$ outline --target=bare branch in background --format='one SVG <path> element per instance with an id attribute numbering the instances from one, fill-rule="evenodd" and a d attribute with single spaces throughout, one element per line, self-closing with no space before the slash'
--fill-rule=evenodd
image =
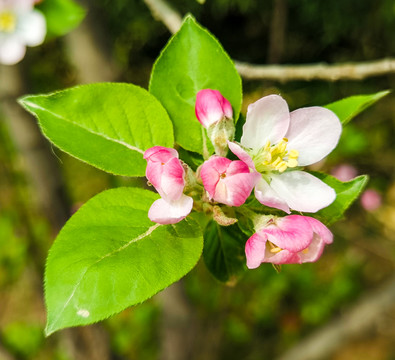
<path id="1" fill-rule="evenodd" d="M 383 321 L 394 307 L 395 301 L 395 277 L 393 277 L 380 288 L 372 291 L 369 295 L 365 296 L 361 301 L 351 308 L 339 319 L 323 327 L 304 340 L 300 341 L 296 346 L 277 359 L 278 360 L 315 360 L 326 359 L 338 349 L 352 340 L 368 333 Z"/>
<path id="2" fill-rule="evenodd" d="M 323 80 L 327 81 L 350 80 L 361 80 L 370 77 L 386 75 L 391 73 L 395 73 L 395 59 L 389 58 L 375 61 L 339 64 L 330 65 L 326 64 L 296 65 L 255 65 L 244 63 L 236 62 L 236 67 L 241 76 L 246 79 L 253 80 L 274 80 L 282 82 L 301 80 Z"/>
<path id="3" fill-rule="evenodd" d="M 339 64 L 330 65 L 326 64 L 296 65 L 257 65 L 235 61 L 235 65 L 239 73 L 244 79 L 251 80 L 271 80 L 283 82 L 302 80 L 306 81 L 315 80 L 333 81 L 346 80 L 361 80 L 370 77 L 387 75 L 395 72 L 395 59 L 389 58 L 374 61 Z M 181 15 L 163 0 L 143 0 L 147 5 L 156 19 L 164 23 L 171 33 L 175 33 L 180 28 L 182 20 Z"/>

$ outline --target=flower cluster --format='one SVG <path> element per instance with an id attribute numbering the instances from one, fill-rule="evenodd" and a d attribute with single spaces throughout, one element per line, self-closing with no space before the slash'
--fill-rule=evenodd
<path id="1" fill-rule="evenodd" d="M 284 264 L 310 262 L 316 261 L 321 255 L 325 245 L 332 243 L 332 235 L 326 226 L 312 217 L 300 215 L 276 216 L 259 214 L 240 208 L 250 196 L 253 189 L 256 199 L 262 204 L 289 214 L 293 211 L 313 213 L 328 206 L 335 200 L 336 194 L 334 190 L 319 179 L 302 169 L 321 160 L 335 148 L 341 135 L 341 123 L 335 114 L 326 108 L 318 107 L 307 107 L 290 112 L 287 103 L 281 96 L 275 95 L 266 96 L 249 106 L 240 143 L 233 141 L 235 131 L 231 104 L 217 90 L 205 89 L 197 94 L 195 110 L 197 119 L 207 131 L 208 136 L 214 146 L 215 153 L 202 164 L 195 173 L 179 159 L 176 150 L 157 146 L 146 151 L 143 157 L 148 161 L 146 177 L 162 197 L 151 205 L 149 216 L 151 220 L 161 224 L 171 224 L 182 220 L 190 213 L 194 205 L 205 203 L 208 207 L 223 204 L 229 207 L 236 207 L 235 212 L 250 218 L 254 224 L 255 233 L 247 240 L 245 248 L 248 268 L 256 268 L 262 263 Z M 193 194 L 199 194 L 200 188 L 200 196 L 191 196 L 190 186 L 186 186 L 187 179 L 191 173 L 194 179 Z M 231 160 L 226 157 L 229 148 L 240 160 Z"/>
<path id="2" fill-rule="evenodd" d="M 24 58 L 26 50 L 26 46 L 38 46 L 43 42 L 46 34 L 46 23 L 45 18 L 38 10 L 33 9 L 38 0 L 0 0 L 0 63 L 7 65 L 12 65 L 17 63 Z"/>

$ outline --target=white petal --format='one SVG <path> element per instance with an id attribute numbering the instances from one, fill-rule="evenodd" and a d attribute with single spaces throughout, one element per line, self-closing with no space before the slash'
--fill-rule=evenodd
<path id="1" fill-rule="evenodd" d="M 0 63 L 7 65 L 13 65 L 17 63 L 22 60 L 26 52 L 26 48 L 24 44 L 20 42 L 18 38 L 14 36 L 12 36 L 5 38 L 0 39 Z"/>
<path id="2" fill-rule="evenodd" d="M 190 196 L 183 195 L 178 201 L 168 202 L 161 198 L 155 201 L 151 206 L 148 213 L 148 216 L 150 220 L 160 224 L 173 224 L 178 222 L 182 220 L 191 212 L 193 205 L 193 200 Z"/>
<path id="3" fill-rule="evenodd" d="M 315 212 L 331 204 L 336 199 L 336 194 L 334 190 L 319 179 L 310 174 L 303 171 L 291 171 L 276 175 L 271 175 L 271 181 L 270 186 L 288 205 L 293 210 L 305 212 Z"/>
<path id="4" fill-rule="evenodd" d="M 285 100 L 281 96 L 275 95 L 271 95 L 262 98 L 249 106 L 247 111 L 246 122 L 243 127 L 243 134 L 241 138 L 241 144 L 246 147 L 253 149 L 258 149 L 265 145 L 268 140 L 272 143 L 276 143 L 284 137 L 288 129 L 290 119 L 288 106 Z"/>
<path id="5" fill-rule="evenodd" d="M 291 213 L 286 201 L 279 196 L 269 185 L 264 179 L 261 179 L 255 187 L 255 196 L 259 202 L 266 206 L 276 208 L 284 211 L 287 213 Z"/>
<path id="6" fill-rule="evenodd" d="M 33 10 L 33 11 L 21 14 L 18 19 L 18 23 L 15 32 L 25 43 L 26 45 L 31 46 L 36 46 L 40 45 L 44 41 L 46 33 L 46 23 L 45 18 L 39 11 Z"/>
<path id="7" fill-rule="evenodd" d="M 289 150 L 295 149 L 299 151 L 299 155 L 298 162 L 300 166 L 310 165 L 319 161 L 331 152 L 336 146 L 339 140 L 341 134 L 342 128 L 341 124 L 337 116 L 331 111 L 322 107 L 310 107 L 298 109 L 290 113 L 290 123 L 286 136 L 289 140 L 287 148 Z"/>

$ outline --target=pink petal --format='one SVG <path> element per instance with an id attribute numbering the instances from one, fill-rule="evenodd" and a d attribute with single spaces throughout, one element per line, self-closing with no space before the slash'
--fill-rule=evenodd
<path id="1" fill-rule="evenodd" d="M 285 100 L 281 96 L 275 95 L 270 95 L 262 98 L 249 106 L 247 111 L 246 122 L 243 127 L 243 134 L 241 140 L 241 144 L 247 148 L 258 149 L 265 145 L 268 140 L 272 143 L 276 143 L 284 137 L 288 129 L 290 118 L 288 106 Z"/>
<path id="2" fill-rule="evenodd" d="M 168 202 L 162 198 L 155 201 L 151 206 L 148 213 L 148 216 L 151 221 L 161 224 L 173 224 L 178 222 L 182 220 L 191 212 L 193 205 L 193 200 L 190 196 L 183 195 L 178 201 Z"/>
<path id="3" fill-rule="evenodd" d="M 304 212 L 315 212 L 331 204 L 336 199 L 336 194 L 333 189 L 317 178 L 310 174 L 303 171 L 298 171 L 296 170 L 283 173 L 284 174 L 272 174 L 271 177 L 270 187 L 280 198 L 284 200 L 291 209 Z"/>
<path id="4" fill-rule="evenodd" d="M 178 158 L 178 153 L 175 149 L 171 148 L 168 148 L 160 146 L 155 146 L 146 150 L 143 156 L 144 159 L 148 161 L 159 162 L 163 162 L 165 163 L 172 158 Z"/>
<path id="5" fill-rule="evenodd" d="M 309 246 L 309 247 L 305 249 L 305 250 L 298 253 L 298 257 L 299 256 L 302 263 L 310 262 L 314 262 L 318 260 L 322 254 L 325 246 L 325 242 L 316 234 L 314 234 L 313 240 Z"/>
<path id="6" fill-rule="evenodd" d="M 250 237 L 247 241 L 245 247 L 245 251 L 247 262 L 247 268 L 252 269 L 257 268 L 263 262 L 265 258 L 266 244 L 266 238 L 265 234 L 260 235 L 260 234 L 256 233 Z"/>
<path id="7" fill-rule="evenodd" d="M 241 160 L 247 164 L 252 170 L 256 171 L 254 163 L 250 155 L 239 145 L 237 143 L 231 142 L 228 141 L 228 146 L 231 151 Z"/>
<path id="8" fill-rule="evenodd" d="M 178 158 L 174 158 L 170 160 L 163 166 L 163 170 L 161 178 L 160 188 L 156 190 L 160 193 L 160 195 L 168 200 L 178 200 L 181 196 L 185 185 L 184 178 L 185 171 L 180 162 Z"/>
<path id="9" fill-rule="evenodd" d="M 285 200 L 280 197 L 269 185 L 264 179 L 261 179 L 255 187 L 255 196 L 259 202 L 266 206 L 276 208 L 285 211 L 286 213 L 290 213 L 290 209 Z"/>
<path id="10" fill-rule="evenodd" d="M 282 249 L 295 253 L 305 249 L 310 245 L 313 238 L 313 231 L 309 223 L 304 216 L 296 215 L 292 215 L 281 218 L 277 218 L 274 224 L 260 230 L 260 232 L 265 233 L 269 241 Z"/>
<path id="11" fill-rule="evenodd" d="M 226 158 L 217 156 L 213 156 L 205 162 L 204 162 L 200 170 L 200 175 L 205 189 L 208 193 L 211 199 L 215 196 L 216 187 L 221 175 L 221 174 L 225 173 L 227 169 L 232 161 Z"/>
<path id="12" fill-rule="evenodd" d="M 206 89 L 198 92 L 196 97 L 195 112 L 197 118 L 202 125 L 206 128 L 223 119 L 224 117 L 231 118 L 233 117 L 233 112 L 232 107 L 228 100 L 223 97 L 219 91 L 210 89 Z"/>
<path id="13" fill-rule="evenodd" d="M 325 244 L 329 244 L 333 242 L 333 235 L 329 229 L 317 219 L 311 217 L 305 216 L 306 221 L 308 221 L 314 233 L 318 235 L 323 241 Z"/>
<path id="14" fill-rule="evenodd" d="M 204 163 L 201 168 L 200 174 L 203 184 L 211 199 L 218 202 L 231 206 L 241 206 L 247 199 L 260 176 L 258 173 L 251 173 L 247 165 L 241 161 L 232 161 L 226 158 L 216 156 L 212 156 L 209 160 Z"/>
<path id="15" fill-rule="evenodd" d="M 289 140 L 287 150 L 299 150 L 299 155 L 298 162 L 300 166 L 310 165 L 319 161 L 331 152 L 336 146 L 339 140 L 341 134 L 342 128 L 341 124 L 337 116 L 331 111 L 322 107 L 310 107 L 298 109 L 290 113 L 291 118 L 289 127 L 285 137 Z"/>

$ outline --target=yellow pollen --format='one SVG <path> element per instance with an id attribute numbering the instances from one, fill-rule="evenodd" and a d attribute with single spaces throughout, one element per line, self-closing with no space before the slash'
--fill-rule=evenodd
<path id="1" fill-rule="evenodd" d="M 288 139 L 284 137 L 281 141 L 274 145 L 270 145 L 270 141 L 267 141 L 264 147 L 260 149 L 259 153 L 254 157 L 255 166 L 258 171 L 263 173 L 273 171 L 278 171 L 282 173 L 288 169 L 286 168 L 293 168 L 298 166 L 298 162 L 299 152 L 293 149 L 287 152 Z"/>
<path id="2" fill-rule="evenodd" d="M 275 247 L 269 250 L 271 251 L 269 252 L 273 253 L 277 253 L 283 250 L 284 249 L 282 249 L 279 247 Z"/>
<path id="3" fill-rule="evenodd" d="M 5 12 L 0 13 L 0 31 L 5 32 L 9 32 L 9 33 L 14 31 L 16 26 L 16 17 L 13 13 L 8 11 L 3 11 Z"/>
<path id="4" fill-rule="evenodd" d="M 303 254 L 307 254 L 309 252 L 309 248 L 307 248 L 302 251 Z"/>

